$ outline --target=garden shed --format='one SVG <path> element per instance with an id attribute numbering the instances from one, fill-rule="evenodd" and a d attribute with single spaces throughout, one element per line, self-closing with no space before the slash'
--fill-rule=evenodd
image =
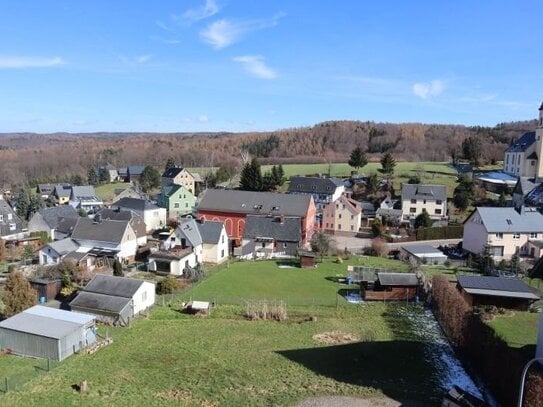
<path id="1" fill-rule="evenodd" d="M 62 284 L 60 279 L 46 279 L 36 278 L 29 281 L 31 286 L 37 293 L 37 298 L 40 303 L 49 301 L 54 299 L 60 292 L 62 288 Z"/>
<path id="2" fill-rule="evenodd" d="M 62 361 L 72 354 L 79 351 L 96 342 L 95 320 L 93 316 L 82 314 L 36 305 L 12 317 L 0 322 L 0 349 L 7 349 L 11 352 L 18 355 Z"/>
<path id="3" fill-rule="evenodd" d="M 423 264 L 444 264 L 447 260 L 447 256 L 442 252 L 436 248 L 426 244 L 413 244 L 411 245 L 406 245 L 402 246 L 402 252 L 408 256 L 411 259 Z"/>
<path id="4" fill-rule="evenodd" d="M 298 253 L 300 261 L 300 267 L 305 268 L 314 268 L 315 266 L 316 255 L 314 252 L 305 250 L 298 250 Z"/>

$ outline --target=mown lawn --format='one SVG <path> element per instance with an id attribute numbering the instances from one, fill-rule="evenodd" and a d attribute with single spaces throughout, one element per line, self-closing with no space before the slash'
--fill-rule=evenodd
<path id="1" fill-rule="evenodd" d="M 349 264 L 356 265 L 387 268 L 396 271 L 407 271 L 407 265 L 403 262 L 374 257 L 366 257 L 362 258 L 354 256 L 338 265 L 332 257 L 325 258 L 322 263 L 318 262 L 316 269 L 286 268 L 279 268 L 279 264 L 291 264 L 284 261 L 248 261 L 231 263 L 229 267 L 215 274 L 184 295 L 184 299 L 191 297 L 198 300 L 206 300 L 218 303 L 238 304 L 244 299 L 262 298 L 279 300 L 283 300 L 292 305 L 335 305 L 337 301 L 343 301 L 342 297 L 336 299 L 338 290 L 349 288 L 349 286 L 335 283 L 336 278 L 347 276 L 347 268 Z"/>
<path id="2" fill-rule="evenodd" d="M 119 188 L 129 188 L 130 184 L 122 182 L 118 182 L 116 183 L 108 183 L 99 185 L 95 187 L 96 193 L 104 202 L 113 200 L 114 195 L 114 190 Z"/>
<path id="3" fill-rule="evenodd" d="M 328 304 L 324 306 L 289 305 L 287 322 L 246 321 L 242 316 L 243 306 L 220 304 L 207 319 L 178 313 L 176 305 L 155 308 L 148 318 L 140 318 L 128 328 L 109 328 L 115 343 L 91 355 L 74 355 L 50 372 L 34 378 L 18 389 L 0 397 L 0 405 L 173 405 L 196 406 L 289 406 L 306 397 L 316 395 L 351 395 L 363 397 L 386 395 L 397 400 L 416 400 L 425 405 L 435 405 L 441 393 L 438 369 L 426 358 L 427 347 L 410 324 L 411 319 L 405 317 L 406 306 L 377 303 L 362 306 L 335 302 L 335 293 L 340 286 L 326 277 L 345 275 L 348 262 L 337 264 L 328 259 L 315 270 L 279 269 L 274 261 L 235 263 L 217 272 L 186 295 L 199 299 L 224 292 L 233 297 L 282 298 L 287 291 L 291 297 L 289 301 L 302 303 L 310 298 L 325 298 Z M 6 355 L 0 358 L 1 375 L 16 375 L 33 367 L 29 360 Z M 312 339 L 316 333 L 339 331 L 356 335 L 361 341 L 347 344 L 324 344 Z M 404 269 L 403 263 L 381 259 L 370 258 L 359 261 L 353 258 L 350 263 Z M 81 380 L 88 380 L 89 391 L 81 395 L 73 389 Z M 408 312 L 421 313 L 421 308 L 407 306 Z M 317 321 L 309 322 L 308 316 L 315 316 Z"/>
<path id="4" fill-rule="evenodd" d="M 502 339 L 503 339 L 512 347 L 521 347 L 527 345 L 535 345 L 537 341 L 538 330 L 541 314 L 537 313 L 523 312 L 516 312 L 512 315 L 498 315 L 493 320 L 488 322 L 488 323 Z"/>

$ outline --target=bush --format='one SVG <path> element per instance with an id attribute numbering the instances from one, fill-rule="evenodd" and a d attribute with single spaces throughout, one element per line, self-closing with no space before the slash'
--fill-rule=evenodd
<path id="1" fill-rule="evenodd" d="M 287 315 L 286 304 L 282 301 L 275 302 L 269 303 L 266 299 L 261 301 L 248 301 L 246 304 L 244 314 L 245 317 L 250 320 L 268 320 L 283 321 L 287 319 Z"/>
<path id="2" fill-rule="evenodd" d="M 166 294 L 171 294 L 175 292 L 179 287 L 179 285 L 178 281 L 174 278 L 170 276 L 168 276 L 163 279 L 157 283 L 156 290 L 157 294 L 161 295 Z"/>
<path id="3" fill-rule="evenodd" d="M 387 256 L 389 251 L 388 246 L 388 245 L 384 239 L 379 237 L 375 237 L 377 238 L 372 239 L 371 250 L 373 255 L 376 256 L 381 257 L 385 257 Z"/>
<path id="4" fill-rule="evenodd" d="M 450 260 L 446 260 L 443 265 L 448 268 L 450 268 L 452 266 L 452 262 Z"/>

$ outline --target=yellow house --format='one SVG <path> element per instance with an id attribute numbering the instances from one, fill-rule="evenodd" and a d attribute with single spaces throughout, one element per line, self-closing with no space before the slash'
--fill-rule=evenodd
<path id="1" fill-rule="evenodd" d="M 322 224 L 323 230 L 333 233 L 340 233 L 344 232 L 351 233 L 357 233 L 361 226 L 361 217 L 362 209 L 360 203 L 352 199 L 345 194 L 341 196 L 337 200 L 326 205 L 323 210 L 323 220 Z"/>

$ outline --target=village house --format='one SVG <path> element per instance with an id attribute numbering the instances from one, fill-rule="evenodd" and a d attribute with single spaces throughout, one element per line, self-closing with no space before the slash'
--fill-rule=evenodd
<path id="1" fill-rule="evenodd" d="M 507 207 L 478 207 L 468 218 L 464 223 L 463 240 L 463 249 L 474 254 L 481 254 L 487 246 L 492 254 L 497 260 L 504 259 L 509 260 L 514 254 L 533 257 L 539 252 L 539 247 L 543 240 L 543 215 L 534 208 L 528 208 L 523 206 L 519 208 Z"/>
<path id="2" fill-rule="evenodd" d="M 114 182 L 118 179 L 119 175 L 116 167 L 109 163 L 100 166 L 98 172 L 98 174 L 100 181 L 113 182 Z"/>
<path id="3" fill-rule="evenodd" d="M 170 168 L 166 169 L 162 175 L 161 180 L 161 184 L 163 187 L 166 186 L 176 185 L 183 186 L 186 190 L 192 194 L 196 193 L 195 192 L 195 179 L 193 175 L 185 168 L 175 166 Z"/>
<path id="4" fill-rule="evenodd" d="M 114 202 L 111 206 L 112 209 L 118 209 L 124 211 L 132 211 L 139 215 L 144 221 L 148 233 L 166 226 L 166 210 L 153 204 L 147 200 L 132 198 L 122 198 L 121 200 Z"/>
<path id="5" fill-rule="evenodd" d="M 425 210 L 433 221 L 439 221 L 447 218 L 447 193 L 446 186 L 440 185 L 408 184 L 402 184 L 401 196 L 402 202 L 402 213 L 404 222 L 411 222 Z"/>
<path id="6" fill-rule="evenodd" d="M 31 217 L 28 223 L 28 228 L 29 232 L 47 232 L 47 235 L 50 239 L 55 240 L 55 231 L 58 226 L 62 218 L 70 218 L 75 219 L 79 218 L 78 212 L 71 206 L 67 205 L 62 205 L 62 206 L 46 208 L 42 208 Z"/>
<path id="7" fill-rule="evenodd" d="M 316 226 L 316 208 L 311 195 L 287 194 L 268 192 L 259 192 L 235 190 L 206 189 L 197 207 L 198 218 L 207 220 L 220 221 L 224 222 L 229 238 L 234 241 L 234 246 L 239 246 L 244 235 L 244 230 L 247 216 L 251 215 L 298 217 L 301 225 L 301 245 L 305 246 L 311 237 Z"/>
<path id="8" fill-rule="evenodd" d="M 53 193 L 49 197 L 49 201 L 57 205 L 66 205 L 69 203 L 72 189 L 72 184 L 56 184 Z"/>
<path id="9" fill-rule="evenodd" d="M 93 315 L 96 320 L 107 324 L 124 326 L 129 325 L 131 320 L 154 305 L 155 299 L 155 283 L 139 279 L 103 275 L 98 273 L 77 295 L 70 303 L 70 308 L 76 312 Z"/>
<path id="10" fill-rule="evenodd" d="M 333 234 L 338 233 L 345 233 L 353 235 L 357 233 L 361 226 L 361 219 L 362 209 L 360 203 L 343 194 L 336 201 L 326 204 L 323 211 L 322 229 L 325 231 Z"/>
<path id="11" fill-rule="evenodd" d="M 53 192 L 55 188 L 55 185 L 51 184 L 38 184 L 36 189 L 36 193 L 39 195 L 41 199 L 46 200 L 48 199 Z"/>
<path id="12" fill-rule="evenodd" d="M 508 174 L 519 177 L 524 177 L 533 178 L 539 182 L 543 177 L 543 147 L 542 143 L 543 133 L 543 102 L 539 108 L 538 124 L 535 131 L 528 132 L 523 135 L 506 149 L 503 164 L 503 171 Z"/>
<path id="13" fill-rule="evenodd" d="M 141 193 L 136 190 L 135 186 L 131 185 L 126 186 L 128 187 L 122 188 L 115 188 L 112 200 L 112 202 L 115 202 L 120 200 L 123 198 L 131 198 L 142 199 L 143 197 Z"/>
<path id="14" fill-rule="evenodd" d="M 70 237 L 77 222 L 79 218 L 59 218 L 58 225 L 55 229 L 54 234 L 54 240 L 61 240 L 67 238 L 65 237 Z"/>
<path id="15" fill-rule="evenodd" d="M 147 235 L 146 226 L 142 217 L 133 211 L 117 209 L 105 208 L 99 211 L 94 218 L 95 222 L 101 219 L 104 220 L 129 221 L 130 225 L 136 234 L 138 246 L 143 246 L 147 244 Z"/>
<path id="16" fill-rule="evenodd" d="M 97 211 L 103 207 L 103 202 L 97 195 L 93 186 L 73 186 L 71 190 L 70 201 L 69 200 L 70 205 L 76 209 L 80 209 L 89 214 L 93 214 Z"/>
<path id="17" fill-rule="evenodd" d="M 118 179 L 125 182 L 139 183 L 142 174 L 146 166 L 136 165 L 131 165 L 127 167 L 122 167 L 117 169 L 118 175 Z"/>
<path id="18" fill-rule="evenodd" d="M 252 256 L 253 257 L 270 257 L 274 255 L 279 255 L 296 256 L 301 245 L 301 221 L 299 217 L 276 216 L 247 215 L 243 238 L 242 246 L 236 250 L 236 254 L 242 257 Z"/>
<path id="19" fill-rule="evenodd" d="M 326 205 L 337 200 L 345 191 L 345 187 L 342 180 L 334 177 L 314 177 L 294 176 L 291 177 L 288 192 L 290 194 L 298 194 L 311 195 L 316 205 L 317 213 L 321 213 Z"/>
<path id="20" fill-rule="evenodd" d="M 59 264 L 68 254 L 77 251 L 79 247 L 78 243 L 70 238 L 65 238 L 65 239 L 56 241 L 49 243 L 41 248 L 38 255 L 39 260 L 39 264 L 43 266 Z"/>
<path id="21" fill-rule="evenodd" d="M 167 210 L 167 215 L 169 219 L 178 219 L 178 218 L 192 213 L 196 204 L 196 197 L 185 187 L 180 185 L 170 184 L 172 185 L 162 186 L 160 193 L 157 198 L 157 205 Z"/>
<path id="22" fill-rule="evenodd" d="M 0 237 L 5 240 L 14 239 L 18 238 L 23 237 L 23 224 L 21 220 L 16 213 L 8 203 L 4 200 L 2 195 L 0 195 Z"/>

